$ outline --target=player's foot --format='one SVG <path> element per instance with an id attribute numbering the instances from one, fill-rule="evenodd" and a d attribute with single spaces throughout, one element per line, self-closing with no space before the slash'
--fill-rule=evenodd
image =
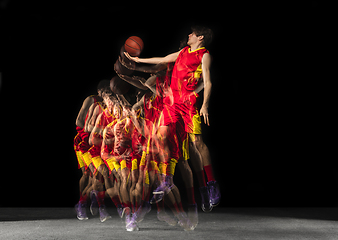
<path id="1" fill-rule="evenodd" d="M 135 220 L 134 220 L 129 207 L 128 207 L 125 209 L 127 210 L 127 208 L 129 208 L 129 211 L 126 211 L 125 212 L 125 218 L 126 230 L 129 231 L 137 231 L 138 229 L 137 225 L 136 224 Z"/>
<path id="2" fill-rule="evenodd" d="M 158 212 L 157 213 L 157 217 L 159 221 L 165 222 L 169 225 L 171 226 L 175 226 L 177 223 L 177 221 L 173 218 L 168 215 L 163 209 L 162 211 Z"/>
<path id="3" fill-rule="evenodd" d="M 106 208 L 104 205 L 99 208 L 100 220 L 101 222 L 105 222 L 107 219 L 111 218 L 111 217 L 106 210 Z"/>
<path id="4" fill-rule="evenodd" d="M 94 190 L 90 192 L 91 205 L 90 206 L 90 211 L 93 216 L 97 215 L 99 212 L 99 208 L 96 197 L 96 193 Z"/>
<path id="5" fill-rule="evenodd" d="M 124 214 L 124 208 L 122 206 L 118 206 L 117 209 L 118 214 L 120 218 L 123 218 Z"/>
<path id="6" fill-rule="evenodd" d="M 190 221 L 192 229 L 190 230 L 194 230 L 198 224 L 198 211 L 197 204 L 193 204 L 188 206 L 188 218 Z"/>
<path id="7" fill-rule="evenodd" d="M 87 220 L 88 218 L 86 214 L 86 206 L 85 204 L 81 204 L 79 203 L 75 205 L 75 209 L 77 213 L 77 218 L 82 221 L 83 220 Z"/>
<path id="8" fill-rule="evenodd" d="M 150 206 L 149 202 L 144 202 L 144 204 L 140 207 L 139 208 L 136 213 L 137 213 L 137 215 L 136 222 L 138 223 L 142 221 L 144 219 L 145 215 L 151 211 L 151 204 Z"/>
<path id="9" fill-rule="evenodd" d="M 185 212 L 181 212 L 175 216 L 179 219 L 178 224 L 180 226 L 185 230 L 183 231 L 190 231 L 195 229 L 193 227 Z"/>
<path id="10" fill-rule="evenodd" d="M 220 202 L 221 196 L 221 194 L 218 183 L 215 181 L 209 181 L 207 184 L 208 186 L 210 202 L 213 207 L 217 206 Z"/>
<path id="11" fill-rule="evenodd" d="M 133 231 L 139 231 L 139 226 L 138 228 L 137 221 L 138 217 L 137 212 L 134 212 L 132 215 L 131 220 L 132 218 L 131 223 L 129 226 L 129 228 L 133 228 Z"/>
<path id="12" fill-rule="evenodd" d="M 154 204 L 159 202 L 163 199 L 164 195 L 168 194 L 173 186 L 169 181 L 163 181 L 153 192 L 153 196 L 151 200 L 150 201 L 151 204 Z"/>
<path id="13" fill-rule="evenodd" d="M 208 187 L 206 185 L 205 187 L 201 187 L 199 188 L 201 196 L 201 207 L 204 212 L 209 212 L 211 211 L 213 207 L 211 203 L 210 203 Z"/>

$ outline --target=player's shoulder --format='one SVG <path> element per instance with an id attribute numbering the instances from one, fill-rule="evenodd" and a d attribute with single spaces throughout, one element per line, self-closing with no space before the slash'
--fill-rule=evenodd
<path id="1" fill-rule="evenodd" d="M 91 105 L 95 102 L 93 96 L 92 98 L 93 95 L 86 97 L 84 101 L 83 102 L 84 105 Z"/>
<path id="2" fill-rule="evenodd" d="M 202 57 L 202 61 L 205 62 L 206 61 L 211 62 L 212 61 L 212 57 L 210 53 L 208 52 L 210 51 L 206 52 L 205 52 Z"/>
<path id="3" fill-rule="evenodd" d="M 101 97 L 97 95 L 91 95 L 86 98 L 86 99 L 90 99 L 92 101 L 96 103 L 97 102 L 102 102 L 103 101 L 102 97 Z"/>

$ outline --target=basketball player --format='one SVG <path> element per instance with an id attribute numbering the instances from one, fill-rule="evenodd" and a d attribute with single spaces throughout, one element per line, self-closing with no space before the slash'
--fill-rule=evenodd
<path id="1" fill-rule="evenodd" d="M 202 138 L 201 125 L 201 120 L 200 116 L 203 116 L 205 124 L 210 125 L 209 120 L 209 115 L 208 111 L 212 85 L 210 75 L 211 57 L 205 46 L 211 42 L 212 36 L 212 31 L 204 27 L 192 27 L 192 33 L 189 35 L 188 46 L 177 52 L 167 55 L 166 57 L 146 58 L 131 57 L 128 53 L 124 53 L 129 59 L 139 63 L 160 64 L 160 63 L 175 62 L 170 86 L 173 93 L 173 104 L 164 111 L 164 126 L 160 128 L 164 140 L 168 135 L 169 131 L 168 129 L 170 124 L 175 124 L 182 118 L 185 124 L 185 129 L 189 134 L 191 140 L 194 146 L 200 155 L 209 181 L 207 186 L 200 188 L 202 196 L 202 209 L 205 211 L 211 211 L 213 206 L 218 204 L 220 200 L 220 193 L 218 185 L 214 178 L 211 163 L 209 151 Z M 201 109 L 198 111 L 196 104 L 198 96 L 195 91 L 201 75 L 204 81 L 204 97 Z"/>
<path id="2" fill-rule="evenodd" d="M 98 95 L 93 95 L 89 96 L 85 99 L 79 112 L 76 121 L 76 129 L 78 133 L 74 140 L 74 148 L 77 156 L 79 167 L 82 171 L 82 177 L 80 178 L 79 185 L 80 197 L 79 201 L 75 206 L 77 213 L 77 218 L 80 220 L 87 220 L 86 210 L 87 196 L 85 189 L 88 182 L 89 174 L 88 167 L 91 162 L 88 151 L 90 147 L 88 142 L 90 133 L 83 131 L 86 124 L 86 120 L 88 119 L 88 111 L 91 105 L 97 102 L 102 101 L 102 96 L 104 95 L 105 89 L 109 88 L 110 81 L 103 80 L 98 83 L 97 90 Z"/>

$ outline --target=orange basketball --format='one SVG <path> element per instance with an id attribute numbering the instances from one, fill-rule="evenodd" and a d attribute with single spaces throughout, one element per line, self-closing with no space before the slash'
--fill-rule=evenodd
<path id="1" fill-rule="evenodd" d="M 132 56 L 134 57 L 139 56 L 143 49 L 144 44 L 143 43 L 142 39 L 136 36 L 130 36 L 126 41 L 124 45 L 125 50 Z"/>

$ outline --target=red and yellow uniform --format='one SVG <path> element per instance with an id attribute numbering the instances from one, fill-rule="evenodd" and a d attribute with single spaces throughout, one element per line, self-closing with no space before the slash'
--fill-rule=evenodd
<path id="1" fill-rule="evenodd" d="M 172 74 L 171 83 L 170 87 L 172 91 L 172 96 L 173 100 L 171 105 L 167 104 L 163 111 L 164 115 L 164 125 L 168 125 L 171 123 L 177 123 L 182 118 L 184 123 L 186 132 L 196 134 L 201 134 L 201 120 L 196 105 L 198 94 L 194 92 L 201 76 L 202 72 L 202 59 L 204 54 L 209 52 L 204 47 L 191 51 L 189 46 L 183 48 L 176 61 Z"/>
<path id="2" fill-rule="evenodd" d="M 91 160 L 88 151 L 91 147 L 88 142 L 90 133 L 89 132 L 85 132 L 83 128 L 76 126 L 76 131 L 78 132 L 74 139 L 74 150 L 76 154 L 78 162 L 78 168 L 86 167 L 87 168 L 91 162 Z M 94 106 L 98 104 L 101 106 L 100 100 L 102 100 L 102 98 L 98 96 L 94 95 L 89 96 L 94 99 Z M 88 120 L 88 113 L 87 111 L 84 126 Z"/>
<path id="3" fill-rule="evenodd" d="M 114 133 L 114 149 L 113 154 L 119 162 L 122 170 L 127 167 L 127 168 L 131 169 L 132 165 L 131 161 L 127 160 L 122 156 L 130 157 L 131 151 L 132 138 L 132 134 L 134 129 L 134 126 L 130 118 L 127 117 L 121 120 L 118 120 L 113 129 Z"/>
<path id="4" fill-rule="evenodd" d="M 97 169 L 104 163 L 101 157 L 101 149 L 102 141 L 103 137 L 98 133 L 94 132 L 93 135 L 93 137 L 100 139 L 100 144 L 94 144 L 89 150 L 90 155 L 95 169 Z M 101 129 L 103 130 L 109 123 L 113 122 L 115 118 L 108 110 L 109 109 L 105 109 L 105 111 L 103 111 L 102 115 L 100 115 L 97 123 L 96 124 L 96 128 Z"/>
<path id="5" fill-rule="evenodd" d="M 116 171 L 121 167 L 115 157 L 114 150 L 114 135 L 113 133 L 115 124 L 117 123 L 117 119 L 114 120 L 114 121 L 109 124 L 108 124 L 103 133 L 103 140 L 107 144 L 103 144 L 101 150 L 101 157 L 104 162 L 108 168 L 110 173 L 112 172 L 115 167 Z"/>

